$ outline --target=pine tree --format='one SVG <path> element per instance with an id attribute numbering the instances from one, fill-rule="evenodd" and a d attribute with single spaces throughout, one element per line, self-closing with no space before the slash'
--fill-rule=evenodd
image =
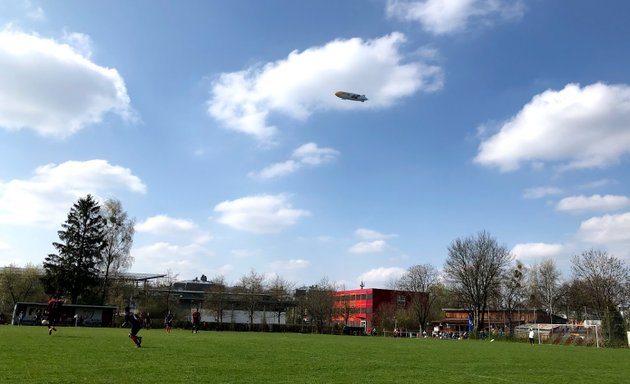
<path id="1" fill-rule="evenodd" d="M 103 250 L 106 245 L 105 236 L 105 222 L 100 213 L 100 207 L 98 203 L 90 194 L 86 198 L 81 198 L 74 204 L 69 213 L 66 221 L 62 226 L 62 230 L 58 231 L 60 242 L 54 242 L 53 245 L 59 254 L 49 254 L 46 258 L 44 264 L 45 274 L 44 281 L 49 293 L 58 292 L 70 295 L 72 304 L 76 304 L 80 296 L 84 295 L 93 288 L 98 287 L 99 277 L 97 265 L 102 261 Z"/>

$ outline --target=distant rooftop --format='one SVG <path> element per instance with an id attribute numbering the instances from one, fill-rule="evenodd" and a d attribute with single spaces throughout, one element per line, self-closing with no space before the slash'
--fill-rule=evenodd
<path id="1" fill-rule="evenodd" d="M 123 272 L 118 274 L 117 278 L 118 278 L 137 281 L 144 281 L 161 278 L 166 277 L 166 274 L 144 273 L 139 273 Z"/>

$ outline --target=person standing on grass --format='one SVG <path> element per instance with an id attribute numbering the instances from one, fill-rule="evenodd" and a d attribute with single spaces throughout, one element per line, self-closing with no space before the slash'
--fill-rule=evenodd
<path id="1" fill-rule="evenodd" d="M 534 339 L 535 333 L 532 327 L 531 329 L 530 327 L 529 332 L 529 341 L 530 345 L 534 345 Z"/>
<path id="2" fill-rule="evenodd" d="M 164 321 L 166 332 L 168 335 L 169 333 L 170 335 L 173 322 L 173 316 L 171 312 L 169 310 L 164 320 Z"/>
<path id="3" fill-rule="evenodd" d="M 151 329 L 151 324 L 152 322 L 149 311 L 148 313 L 147 311 L 145 318 L 144 316 L 144 325 L 147 330 Z"/>
<path id="4" fill-rule="evenodd" d="M 41 313 L 41 309 L 37 308 L 35 312 L 35 325 L 41 325 L 42 318 Z"/>
<path id="5" fill-rule="evenodd" d="M 193 325 L 192 330 L 193 333 L 198 333 L 198 332 L 200 328 L 200 321 L 201 315 L 199 311 L 197 310 L 195 310 L 192 314 L 192 321 Z"/>
<path id="6" fill-rule="evenodd" d="M 138 349 L 141 347 L 142 337 L 138 337 L 137 335 L 139 331 L 142 327 L 142 323 L 138 317 L 130 311 L 129 305 L 125 309 L 125 319 L 122 325 L 124 327 L 131 324 L 131 331 L 129 335 L 128 335 L 132 340 Z"/>

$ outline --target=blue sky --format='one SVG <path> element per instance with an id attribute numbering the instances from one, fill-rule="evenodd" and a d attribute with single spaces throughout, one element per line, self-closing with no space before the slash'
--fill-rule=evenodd
<path id="1" fill-rule="evenodd" d="M 351 290 L 364 281 L 368 287 L 384 287 L 412 265 L 430 263 L 441 270 L 451 241 L 486 230 L 529 266 L 549 256 L 568 277 L 571 256 L 595 247 L 630 262 L 630 194 L 627 169 L 630 151 L 630 29 L 630 3 L 620 0 L 603 2 L 530 0 L 320 1 L 10 1 L 0 0 L 0 264 L 40 264 L 49 252 L 72 204 L 90 192 L 101 200 L 116 197 L 136 223 L 133 272 L 173 273 L 180 279 L 222 275 L 231 283 L 253 270 L 271 278 L 276 274 L 299 285 L 315 283 L 325 277 Z M 338 89 L 367 95 L 366 103 L 341 100 L 333 95 Z"/>

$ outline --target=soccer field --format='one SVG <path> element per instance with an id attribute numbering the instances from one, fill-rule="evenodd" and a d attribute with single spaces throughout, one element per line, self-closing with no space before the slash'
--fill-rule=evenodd
<path id="1" fill-rule="evenodd" d="M 113 383 L 126 382 L 149 383 L 405 383 L 623 383 L 630 378 L 630 350 L 545 345 L 467 340 L 444 340 L 292 334 L 213 332 L 192 333 L 184 330 L 175 330 L 169 336 L 162 330 L 142 330 L 143 346 L 136 349 L 128 337 L 128 329 L 94 328 L 59 328 L 58 332 L 49 337 L 45 327 L 0 326 L 0 383 Z"/>

